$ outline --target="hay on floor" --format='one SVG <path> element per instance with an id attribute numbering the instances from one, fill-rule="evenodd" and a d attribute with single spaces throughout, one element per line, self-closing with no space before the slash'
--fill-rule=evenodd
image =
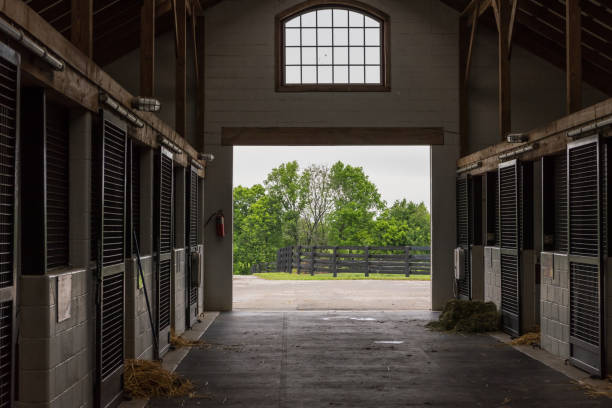
<path id="1" fill-rule="evenodd" d="M 186 339 L 181 336 L 176 336 L 174 332 L 175 331 L 171 331 L 170 344 L 176 348 L 187 347 L 210 348 L 211 346 L 210 344 L 202 340 L 190 340 Z"/>
<path id="2" fill-rule="evenodd" d="M 189 396 L 192 394 L 194 387 L 190 381 L 176 374 L 163 369 L 159 362 L 140 360 L 125 360 L 124 385 L 125 389 L 132 398 L 173 397 Z"/>
<path id="3" fill-rule="evenodd" d="M 500 330 L 500 317 L 495 304 L 491 302 L 470 301 L 464 300 L 451 299 L 446 304 L 442 313 L 437 321 L 430 322 L 427 327 L 434 330 L 476 333 Z"/>
<path id="4" fill-rule="evenodd" d="M 517 345 L 521 345 L 540 346 L 540 333 L 539 331 L 537 332 L 533 332 L 527 333 L 522 336 L 512 340 L 511 344 L 516 346 Z"/>

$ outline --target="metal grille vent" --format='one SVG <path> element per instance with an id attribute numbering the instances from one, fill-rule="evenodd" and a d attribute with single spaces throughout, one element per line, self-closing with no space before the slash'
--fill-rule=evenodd
<path id="1" fill-rule="evenodd" d="M 569 150 L 569 171 L 570 179 L 568 192 L 571 205 L 569 210 L 570 222 L 570 254 L 597 257 L 599 253 L 599 219 L 598 202 L 599 198 L 598 179 L 598 147 L 596 143 L 576 147 Z"/>
<path id="2" fill-rule="evenodd" d="M 498 177 L 494 177 L 495 191 L 494 195 L 495 215 L 495 246 L 501 246 L 500 225 L 499 209 L 500 211 L 499 202 L 499 182 Z"/>
<path id="3" fill-rule="evenodd" d="M 105 131 L 104 138 L 104 193 L 103 208 L 104 212 L 103 223 L 103 266 L 119 264 L 124 262 L 124 230 L 125 186 L 126 176 L 125 172 L 126 140 L 125 132 L 107 120 L 104 127 Z"/>
<path id="4" fill-rule="evenodd" d="M 518 214 L 517 207 L 517 183 L 516 166 L 502 167 L 499 171 L 500 195 L 499 199 L 500 213 L 500 246 L 503 248 L 518 248 L 519 242 L 518 243 L 517 218 Z"/>
<path id="5" fill-rule="evenodd" d="M 502 285 L 501 295 L 502 311 L 511 313 L 515 315 L 519 315 L 519 304 L 518 281 L 518 256 L 515 255 L 501 254 L 501 287 Z"/>
<path id="6" fill-rule="evenodd" d="M 469 195 L 469 181 L 465 178 L 461 178 L 456 180 L 456 190 L 457 198 L 456 202 L 457 220 L 457 244 L 469 252 L 469 244 L 471 235 L 470 231 L 469 212 L 470 214 Z M 464 279 L 458 280 L 458 291 L 460 295 L 469 298 L 470 296 L 470 257 L 468 252 L 465 257 L 465 263 L 464 267 L 465 271 Z"/>
<path id="7" fill-rule="evenodd" d="M 160 307 L 159 316 L 160 328 L 162 329 L 170 326 L 170 316 L 171 294 L 171 260 L 160 261 L 159 269 L 160 268 L 159 284 L 160 294 Z"/>
<path id="8" fill-rule="evenodd" d="M 161 158 L 160 203 L 160 253 L 170 252 L 172 249 L 172 199 L 173 177 L 173 163 L 172 159 L 162 154 Z"/>
<path id="9" fill-rule="evenodd" d="M 124 272 L 103 277 L 102 322 L 102 335 L 101 366 L 102 380 L 111 374 L 123 365 L 124 309 Z"/>
<path id="10" fill-rule="evenodd" d="M 196 171 L 192 167 L 191 172 L 190 182 L 189 225 L 189 246 L 192 247 L 196 246 L 198 243 L 198 212 L 199 202 L 198 185 L 198 176 Z"/>
<path id="11" fill-rule="evenodd" d="M 599 295 L 599 269 L 597 265 L 578 263 L 572 262 L 570 265 L 570 307 L 571 317 L 570 332 L 571 336 L 598 347 L 600 343 L 600 318 Z"/>
<path id="12" fill-rule="evenodd" d="M 141 197 L 140 186 L 140 153 L 138 149 L 134 146 L 132 154 L 131 182 L 132 188 L 132 223 L 139 241 L 141 240 L 140 233 L 140 201 Z"/>
<path id="13" fill-rule="evenodd" d="M 0 288 L 13 286 L 13 243 L 15 184 L 16 123 L 17 105 L 17 87 L 18 71 L 16 66 L 0 58 Z"/>
<path id="14" fill-rule="evenodd" d="M 0 408 L 9 408 L 11 405 L 11 397 L 12 379 L 11 375 L 12 359 L 12 301 L 0 303 Z"/>
<path id="15" fill-rule="evenodd" d="M 67 266 L 69 262 L 69 224 L 68 220 L 69 182 L 69 132 L 67 115 L 55 108 L 48 106 L 47 114 L 46 155 L 46 177 L 47 199 L 46 207 L 47 217 L 47 268 L 53 268 Z"/>
<path id="16" fill-rule="evenodd" d="M 568 248 L 567 202 L 567 157 L 565 153 L 554 157 L 553 161 L 554 183 L 554 192 L 555 196 L 554 203 L 554 217 L 555 221 L 554 228 L 554 250 L 560 252 L 567 252 Z"/>

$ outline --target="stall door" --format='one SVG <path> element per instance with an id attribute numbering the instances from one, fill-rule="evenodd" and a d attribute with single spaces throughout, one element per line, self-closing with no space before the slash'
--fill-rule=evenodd
<path id="1" fill-rule="evenodd" d="M 17 179 L 18 147 L 19 88 L 20 76 L 19 71 L 20 57 L 12 50 L 0 43 L 0 177 L 2 181 L 0 199 L 0 218 L 1 222 L 0 233 L 0 408 L 8 408 L 13 406 L 15 381 L 16 307 L 16 266 L 15 262 L 17 243 L 16 233 L 17 207 Z"/>
<path id="2" fill-rule="evenodd" d="M 570 281 L 570 361 L 575 365 L 593 374 L 602 375 L 603 321 L 601 243 L 601 211 L 602 184 L 601 180 L 602 168 L 602 146 L 598 137 L 591 137 L 569 144 L 567 149 L 568 171 L 569 249 Z"/>
<path id="3" fill-rule="evenodd" d="M 98 288 L 96 367 L 97 371 L 97 395 L 96 402 L 98 407 L 115 407 L 122 401 L 124 354 L 124 313 L 125 261 L 124 257 L 125 245 L 126 172 L 127 130 L 126 124 L 108 112 L 102 111 L 100 115 L 99 132 L 96 136 L 94 146 L 94 182 L 95 190 L 92 199 L 100 202 L 96 207 L 99 211 L 98 215 L 100 222 L 96 223 Z"/>
<path id="4" fill-rule="evenodd" d="M 171 309 L 171 283 L 173 236 L 173 161 L 173 156 L 171 152 L 161 146 L 156 162 L 156 168 L 155 199 L 156 203 L 155 216 L 156 221 L 155 232 L 155 247 L 157 255 L 156 272 L 157 326 L 156 330 L 158 334 L 159 356 L 163 355 L 168 349 L 170 345 Z"/>
<path id="5" fill-rule="evenodd" d="M 462 176 L 457 178 L 456 183 L 456 223 L 457 247 L 463 248 L 465 252 L 464 263 L 464 278 L 457 281 L 457 294 L 460 299 L 471 299 L 471 267 L 470 241 L 471 233 L 470 229 L 471 225 L 470 219 L 471 209 L 471 202 L 470 181 L 469 176 Z"/>
<path id="6" fill-rule="evenodd" d="M 186 228 L 187 235 L 186 239 L 188 251 L 186 282 L 187 308 L 187 327 L 191 327 L 196 322 L 198 314 L 199 273 L 199 253 L 198 240 L 199 218 L 198 214 L 199 208 L 199 178 L 197 170 L 194 166 L 191 166 L 188 176 L 187 197 L 188 206 Z"/>
<path id="7" fill-rule="evenodd" d="M 520 240 L 519 227 L 520 223 L 519 200 L 519 184 L 518 163 L 515 159 L 508 162 L 500 164 L 498 171 L 499 205 L 500 252 L 501 270 L 501 303 L 502 329 L 509 334 L 515 336 L 520 335 Z"/>

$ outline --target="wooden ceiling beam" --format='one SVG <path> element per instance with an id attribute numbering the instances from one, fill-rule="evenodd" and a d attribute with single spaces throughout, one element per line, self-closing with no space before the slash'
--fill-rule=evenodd
<path id="1" fill-rule="evenodd" d="M 176 71 L 175 94 L 175 130 L 185 138 L 186 133 L 186 89 L 187 85 L 186 70 L 186 61 L 187 47 L 186 43 L 187 37 L 187 5 L 186 0 L 175 0 L 175 20 L 176 24 L 175 28 L 177 37 L 176 62 L 175 67 Z"/>
<path id="2" fill-rule="evenodd" d="M 566 82 L 566 113 L 570 114 L 581 109 L 582 105 L 582 66 L 581 17 L 580 0 L 566 0 Z"/>
<path id="3" fill-rule="evenodd" d="M 70 37 L 73 44 L 88 57 L 92 59 L 93 53 L 93 0 L 72 0 L 71 19 L 71 30 Z"/>
<path id="4" fill-rule="evenodd" d="M 510 64 L 509 41 L 511 14 L 512 7 L 511 0 L 493 0 L 493 4 L 497 5 L 496 11 L 498 16 L 499 25 L 498 42 L 498 84 L 499 100 L 498 104 L 499 116 L 499 125 L 500 139 L 505 140 L 507 134 L 511 132 L 511 81 Z"/>
<path id="5" fill-rule="evenodd" d="M 155 0 L 144 0 L 141 8 L 140 31 L 140 96 L 153 97 L 155 88 L 155 28 L 156 24 L 155 7 Z"/>

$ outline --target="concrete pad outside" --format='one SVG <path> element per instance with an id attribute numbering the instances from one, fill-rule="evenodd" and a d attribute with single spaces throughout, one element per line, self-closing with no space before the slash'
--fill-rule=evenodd
<path id="1" fill-rule="evenodd" d="M 377 310 L 431 310 L 431 281 L 383 280 L 348 280 L 304 281 L 277 281 L 267 280 L 253 276 L 238 276 L 234 277 L 234 298 L 233 309 L 238 310 Z"/>

